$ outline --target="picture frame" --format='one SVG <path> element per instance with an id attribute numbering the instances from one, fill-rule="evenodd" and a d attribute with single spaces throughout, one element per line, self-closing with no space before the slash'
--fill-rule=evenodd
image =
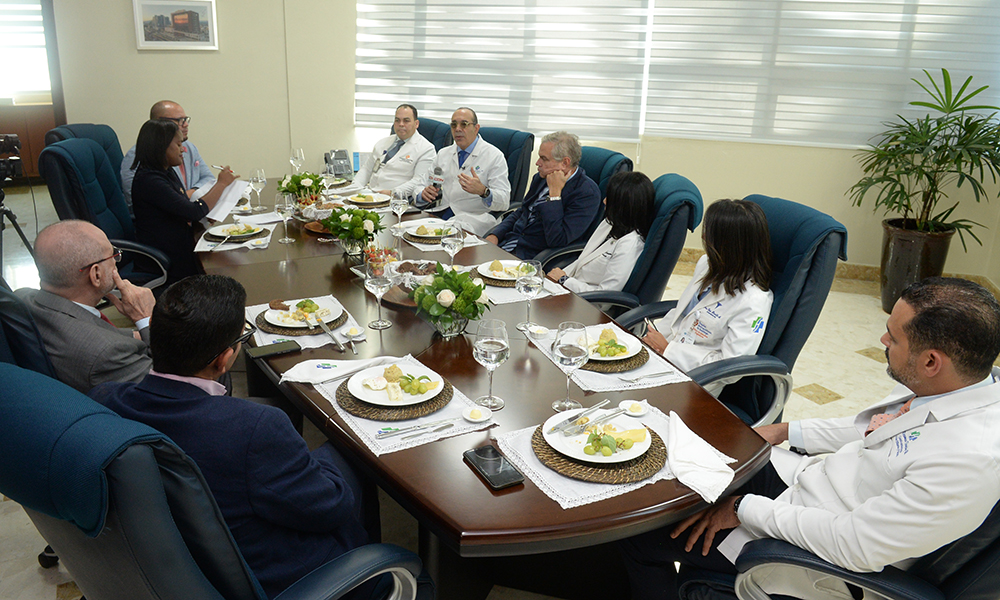
<path id="1" fill-rule="evenodd" d="M 216 0 L 133 0 L 137 47 L 141 50 L 218 50 L 216 7 Z"/>

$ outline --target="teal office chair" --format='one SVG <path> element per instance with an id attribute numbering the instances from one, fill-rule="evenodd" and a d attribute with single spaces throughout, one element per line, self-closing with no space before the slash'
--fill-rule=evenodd
<path id="1" fill-rule="evenodd" d="M 419 122 L 418 133 L 434 145 L 435 151 L 439 151 L 453 143 L 453 138 L 451 133 L 450 124 L 424 117 L 418 119 Z M 391 133 L 394 129 L 390 127 Z"/>
<path id="2" fill-rule="evenodd" d="M 602 199 L 606 196 L 608 182 L 614 174 L 621 172 L 629 172 L 633 170 L 633 162 L 623 154 L 603 148 L 588 146 L 583 146 L 580 165 L 588 175 L 592 179 L 597 183 L 600 190 Z"/>
<path id="3" fill-rule="evenodd" d="M 45 135 L 45 145 L 47 146 L 66 139 L 81 138 L 92 139 L 102 147 L 107 155 L 113 170 L 116 174 L 120 173 L 121 165 L 123 161 L 123 153 L 118 136 L 110 126 L 103 124 L 79 123 L 59 126 L 48 131 Z M 120 190 L 121 182 L 119 177 L 118 184 Z"/>
<path id="4" fill-rule="evenodd" d="M 500 150 L 507 159 L 508 174 L 511 190 L 510 195 L 511 207 L 513 208 L 515 202 L 519 204 L 523 199 L 526 188 L 531 175 L 531 156 L 534 146 L 534 134 L 512 129 L 497 127 L 481 127 L 479 133 L 482 138 Z"/>

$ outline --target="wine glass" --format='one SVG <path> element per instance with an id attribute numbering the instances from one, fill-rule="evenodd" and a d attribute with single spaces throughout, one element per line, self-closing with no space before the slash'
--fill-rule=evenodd
<path id="1" fill-rule="evenodd" d="M 285 193 L 278 193 L 275 198 L 275 203 L 274 210 L 282 219 L 284 233 L 284 237 L 278 240 L 278 243 L 287 244 L 295 242 L 296 240 L 288 236 L 287 227 L 287 218 L 292 215 L 294 207 L 294 195 Z"/>
<path id="2" fill-rule="evenodd" d="M 289 160 L 296 174 L 299 173 L 300 168 L 302 167 L 305 161 L 304 150 L 301 148 L 292 148 Z"/>
<path id="3" fill-rule="evenodd" d="M 252 190 L 257 193 L 258 201 L 258 205 L 252 209 L 252 212 L 257 213 L 267 212 L 267 207 L 262 206 L 261 197 L 261 192 L 266 186 L 266 177 L 263 169 L 252 169 L 249 184 Z"/>
<path id="4" fill-rule="evenodd" d="M 391 263 L 399 259 L 399 251 L 392 249 L 380 249 L 377 254 L 366 257 L 365 282 L 365 288 L 377 297 L 378 311 L 378 320 L 367 323 L 369 328 L 377 330 L 387 329 L 393 324 L 389 321 L 382 319 L 381 310 L 381 300 L 383 295 L 395 284 L 394 279 L 395 270 L 386 267 Z"/>
<path id="5" fill-rule="evenodd" d="M 448 253 L 451 258 L 451 267 L 454 267 L 454 257 L 464 246 L 464 232 L 458 227 L 453 225 L 447 226 L 445 227 L 451 227 L 452 231 L 442 238 L 441 243 L 444 250 Z"/>
<path id="6" fill-rule="evenodd" d="M 474 403 L 493 410 L 498 410 L 503 408 L 505 404 L 502 399 L 492 394 L 492 388 L 493 372 L 508 359 L 510 352 L 508 337 L 504 321 L 497 319 L 480 320 L 479 329 L 473 349 L 473 356 L 476 361 L 488 370 L 489 376 L 489 394 L 475 399 Z"/>
<path id="7" fill-rule="evenodd" d="M 527 332 L 530 327 L 534 325 L 530 318 L 530 314 L 531 300 L 539 295 L 542 290 L 543 284 L 541 265 L 539 261 L 535 260 L 527 260 L 521 262 L 517 271 L 518 276 L 515 282 L 515 288 L 527 301 L 527 316 L 525 321 L 517 324 L 516 328 L 523 332 Z"/>
<path id="8" fill-rule="evenodd" d="M 390 203 L 390 208 L 397 217 L 397 223 L 393 229 L 393 235 L 397 237 L 402 236 L 403 232 L 403 228 L 401 219 L 403 215 L 409 207 L 409 201 L 401 191 L 394 191 Z"/>
<path id="9" fill-rule="evenodd" d="M 573 371 L 584 365 L 587 361 L 589 356 L 589 340 L 585 326 L 580 322 L 567 321 L 560 324 L 552 349 L 556 364 L 566 375 L 566 398 L 552 402 L 552 408 L 558 412 L 582 407 L 580 403 L 570 398 L 570 377 Z"/>

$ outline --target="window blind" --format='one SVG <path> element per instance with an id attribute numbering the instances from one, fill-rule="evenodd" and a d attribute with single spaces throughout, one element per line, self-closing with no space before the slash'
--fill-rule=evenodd
<path id="1" fill-rule="evenodd" d="M 18 94 L 26 92 L 43 92 L 51 90 L 46 54 L 44 31 L 42 21 L 41 5 L 39 0 L 0 0 L 0 53 L 3 57 L 3 75 L 0 79 L 0 98 L 11 98 Z"/>

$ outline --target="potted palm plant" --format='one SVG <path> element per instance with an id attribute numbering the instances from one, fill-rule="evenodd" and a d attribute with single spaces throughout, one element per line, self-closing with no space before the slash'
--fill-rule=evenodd
<path id="1" fill-rule="evenodd" d="M 874 210 L 900 215 L 883 221 L 883 245 L 881 261 L 882 308 L 889 313 L 904 288 L 913 282 L 942 273 L 951 239 L 957 230 L 966 251 L 965 233 L 982 244 L 972 227 L 982 225 L 964 218 L 952 218 L 960 200 L 950 200 L 939 206 L 952 190 L 960 194 L 970 187 L 975 201 L 988 196 L 984 184 L 988 175 L 995 184 L 1000 170 L 1000 126 L 995 116 L 1000 107 L 970 104 L 971 100 L 990 86 L 970 90 L 971 76 L 955 92 L 948 70 L 942 69 L 941 85 L 925 70 L 930 86 L 913 79 L 930 97 L 930 101 L 913 101 L 911 105 L 930 109 L 936 112 L 911 121 L 898 115 L 899 122 L 886 123 L 888 130 L 872 138 L 877 140 L 859 153 L 864 177 L 850 189 L 850 197 L 857 207 L 874 190 Z M 971 111 L 992 111 L 986 115 Z"/>

